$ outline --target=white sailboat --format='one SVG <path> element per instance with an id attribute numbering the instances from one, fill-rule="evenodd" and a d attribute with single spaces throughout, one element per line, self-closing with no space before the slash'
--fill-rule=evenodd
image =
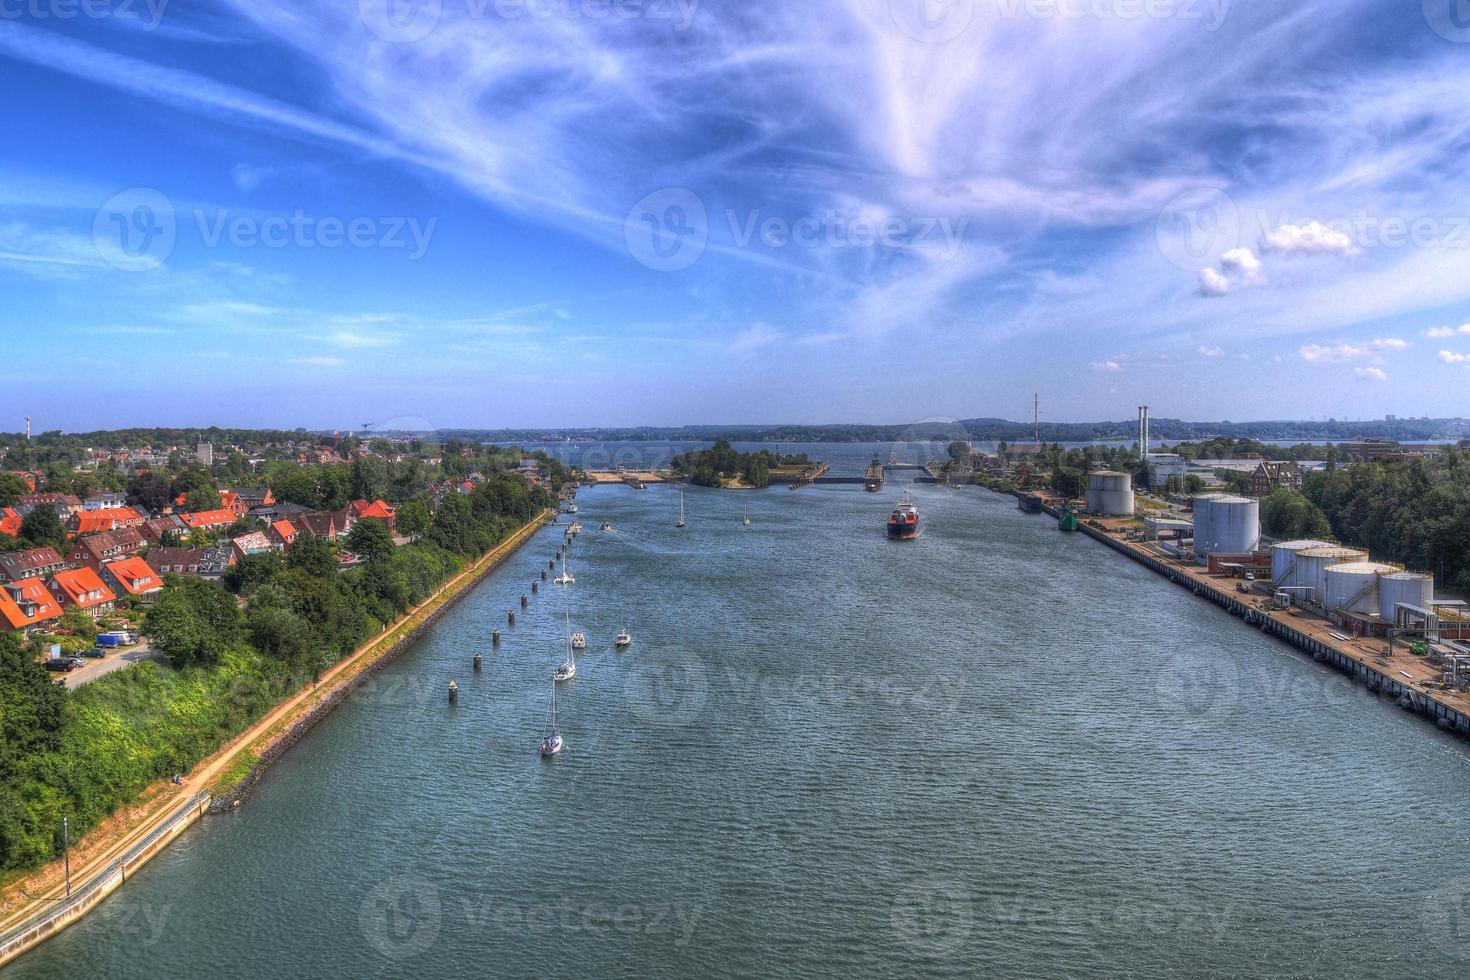
<path id="1" fill-rule="evenodd" d="M 682 491 L 680 491 L 680 515 L 676 524 L 676 528 L 684 528 L 686 524 L 684 508 L 684 496 Z"/>
<path id="2" fill-rule="evenodd" d="M 555 584 L 564 586 L 574 584 L 576 580 L 574 576 L 568 571 L 565 558 L 562 559 L 562 574 L 553 579 Z"/>
<path id="3" fill-rule="evenodd" d="M 625 627 L 615 638 L 615 648 L 621 649 L 630 646 L 632 642 L 632 638 Z"/>
<path id="4" fill-rule="evenodd" d="M 575 656 L 570 631 L 569 610 L 567 616 L 568 650 L 568 659 L 554 670 L 553 677 L 554 681 L 566 681 L 572 679 L 576 673 Z"/>
<path id="5" fill-rule="evenodd" d="M 546 733 L 540 743 L 538 750 L 541 756 L 548 757 L 554 755 L 561 751 L 564 746 L 564 740 L 557 727 L 555 692 L 556 688 L 554 681 L 551 688 L 549 719 Z"/>
<path id="6" fill-rule="evenodd" d="M 742 521 L 743 526 L 750 526 L 752 522 L 748 512 L 748 506 L 744 509 Z"/>

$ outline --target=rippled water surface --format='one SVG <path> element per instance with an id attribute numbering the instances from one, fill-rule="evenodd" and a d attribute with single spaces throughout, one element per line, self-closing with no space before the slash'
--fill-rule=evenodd
<path id="1" fill-rule="evenodd" d="M 688 490 L 689 528 L 676 531 L 677 490 L 584 490 L 570 591 L 548 586 L 493 653 L 488 638 L 556 550 L 560 530 L 543 531 L 404 657 L 290 751 L 239 813 L 202 822 L 83 921 L 3 972 L 8 977 L 624 977 L 1173 975 L 1336 976 L 1464 975 L 1470 952 L 1461 924 L 1470 884 L 1452 850 L 1469 829 L 1465 747 L 1120 557 L 988 493 L 913 486 L 927 529 L 916 543 L 888 543 L 880 525 L 899 488 L 874 496 L 846 487 L 752 493 Z M 567 613 L 591 643 L 558 700 L 567 751 L 549 763 L 535 756 Z M 619 654 L 611 640 L 626 625 L 636 643 Z M 457 708 L 444 703 L 451 677 L 463 690 Z M 469 669 L 474 650 L 487 653 L 483 673 Z"/>

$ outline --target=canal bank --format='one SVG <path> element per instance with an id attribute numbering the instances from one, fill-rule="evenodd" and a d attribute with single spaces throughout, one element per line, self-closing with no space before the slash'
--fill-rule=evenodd
<path id="1" fill-rule="evenodd" d="M 317 681 L 286 700 L 219 751 L 203 761 L 177 785 L 164 788 L 149 810 L 100 856 L 69 870 L 66 879 L 33 897 L 24 891 L 25 880 L 16 884 L 31 901 L 7 918 L 0 932 L 0 966 L 41 943 L 85 915 L 201 816 L 236 808 L 272 764 L 346 697 L 392 662 L 478 584 L 547 524 L 553 512 L 544 511 L 443 586 L 398 622 L 328 670 Z M 32 878 L 62 877 L 58 862 L 37 872 Z"/>
<path id="2" fill-rule="evenodd" d="M 1092 520 L 1079 523 L 1081 533 L 1128 557 L 1178 585 L 1226 610 L 1232 615 L 1353 678 L 1374 693 L 1395 699 L 1401 707 L 1434 722 L 1437 726 L 1470 738 L 1470 696 L 1438 688 L 1438 671 L 1423 660 L 1378 638 L 1351 638 L 1339 632 L 1331 622 L 1300 608 L 1274 609 L 1269 599 L 1253 592 L 1239 593 L 1219 584 L 1236 580 L 1209 574 L 1203 567 L 1150 551 L 1144 543 L 1127 540 L 1121 528 Z M 1042 512 L 1060 520 L 1061 512 L 1050 498 L 1013 490 L 1023 513 Z"/>

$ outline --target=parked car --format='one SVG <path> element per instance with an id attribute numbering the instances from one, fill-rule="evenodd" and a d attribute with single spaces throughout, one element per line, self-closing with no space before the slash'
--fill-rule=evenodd
<path id="1" fill-rule="evenodd" d="M 109 651 L 99 646 L 95 646 L 84 652 L 83 657 L 93 659 L 105 657 Z"/>
<path id="2" fill-rule="evenodd" d="M 48 659 L 45 663 L 46 668 L 51 671 L 61 671 L 68 672 L 81 666 L 84 666 L 86 662 L 83 658 L 77 657 L 60 657 Z"/>

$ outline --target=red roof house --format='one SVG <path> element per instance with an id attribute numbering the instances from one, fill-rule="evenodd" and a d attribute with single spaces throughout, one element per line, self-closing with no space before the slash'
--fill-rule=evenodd
<path id="1" fill-rule="evenodd" d="M 103 577 L 126 593 L 136 596 L 147 596 L 163 590 L 163 579 L 140 557 L 130 557 L 108 563 L 103 566 Z"/>
<path id="2" fill-rule="evenodd" d="M 111 609 L 116 598 L 115 594 L 101 579 L 97 572 L 87 566 L 76 569 L 69 569 L 58 573 L 50 580 L 49 587 L 62 606 L 75 605 L 89 612 L 94 616 Z"/>
<path id="3" fill-rule="evenodd" d="M 23 519 L 13 508 L 0 508 L 0 533 L 13 537 L 18 537 Z"/>
<path id="4" fill-rule="evenodd" d="M 51 594 L 38 576 L 0 585 L 0 625 L 9 631 L 31 632 L 60 617 L 62 613 L 61 606 Z"/>
<path id="5" fill-rule="evenodd" d="M 208 530 L 226 527 L 235 523 L 238 515 L 227 509 L 216 510 L 181 514 L 181 518 L 190 529 L 199 530 Z"/>

